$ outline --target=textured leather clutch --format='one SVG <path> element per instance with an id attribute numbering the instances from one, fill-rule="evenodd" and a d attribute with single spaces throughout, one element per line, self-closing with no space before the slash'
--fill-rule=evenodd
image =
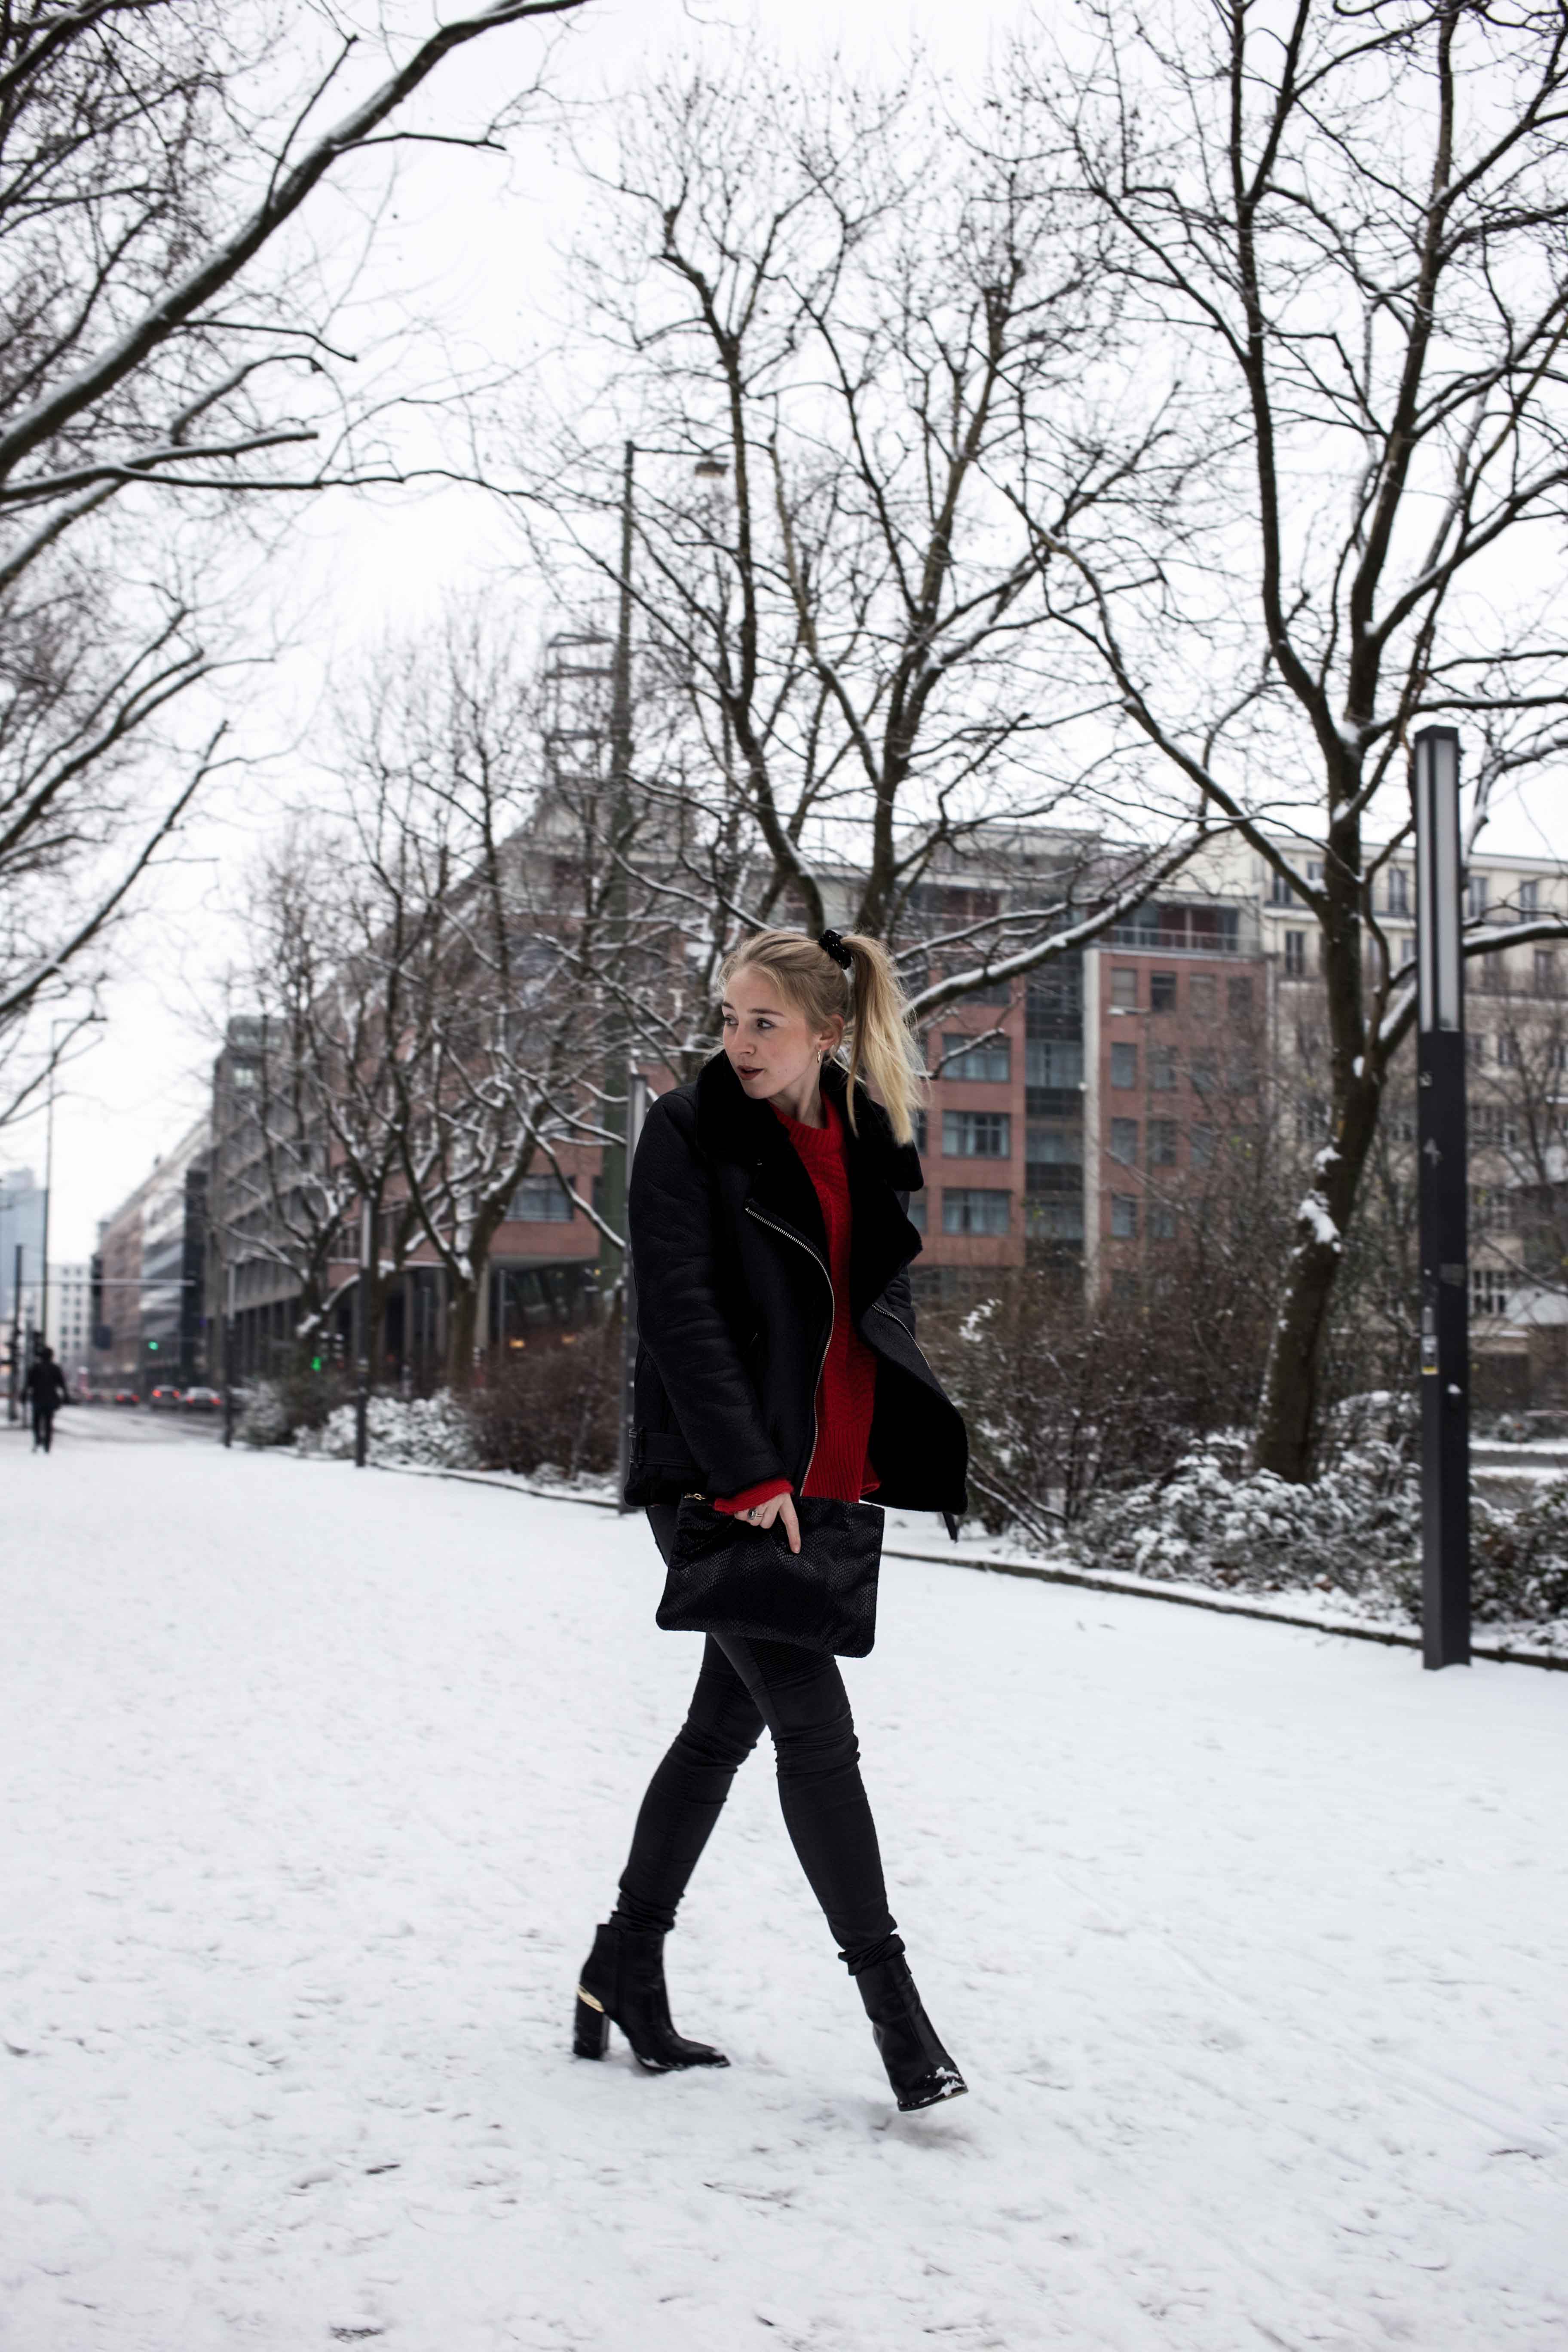
<path id="1" fill-rule="evenodd" d="M 801 1536 L 800 1554 L 792 1554 L 781 1517 L 763 1529 L 717 1511 L 699 1497 L 681 1500 L 657 1622 L 664 1630 L 687 1630 L 781 1642 L 846 1656 L 866 1656 L 873 1647 L 883 1513 L 878 1506 L 815 1497 L 795 1498 Z"/>

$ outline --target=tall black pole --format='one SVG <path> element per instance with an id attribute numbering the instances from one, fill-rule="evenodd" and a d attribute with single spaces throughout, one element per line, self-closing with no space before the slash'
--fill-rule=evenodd
<path id="1" fill-rule="evenodd" d="M 1467 1144 L 1458 731 L 1435 726 L 1417 732 L 1414 747 L 1414 793 L 1416 823 L 1418 1003 L 1417 1054 L 1423 1465 L 1423 1656 L 1428 1670 L 1470 1662 L 1469 1407 Z"/>
<path id="2" fill-rule="evenodd" d="M 623 1257 L 621 1398 L 616 1490 L 617 1510 L 626 1511 L 625 1490 L 630 1467 L 631 1438 L 635 1415 L 635 1371 L 637 1349 L 637 1301 L 633 1264 L 629 1246 Z M 628 1074 L 626 1141 L 628 1169 L 635 1153 L 646 1114 L 648 1092 L 647 1079 L 639 1073 Z"/>
<path id="3" fill-rule="evenodd" d="M 612 803 L 605 937 L 610 969 L 605 974 L 605 1124 L 616 1137 L 603 1151 L 601 1204 L 605 1225 L 622 1240 L 616 1284 L 620 1295 L 623 1352 L 627 1342 L 632 1315 L 630 1252 L 624 1245 L 630 1153 L 633 1145 L 629 1027 L 624 996 L 628 917 L 627 863 L 632 825 L 632 585 L 635 445 L 628 439 L 624 451 L 618 611 L 612 681 L 610 728 Z M 601 1255 L 611 1246 L 601 1237 Z M 622 1454 L 626 1442 L 623 1410 Z"/>
<path id="4" fill-rule="evenodd" d="M 230 1256 L 225 1269 L 223 1439 L 224 1447 L 232 1447 L 235 1423 L 234 1389 L 236 1333 L 236 1265 Z M 228 1243 L 232 1246 L 232 1236 L 227 1236 Z"/>
<path id="5" fill-rule="evenodd" d="M 355 1289 L 356 1391 L 355 1412 L 355 1466 L 366 1465 L 368 1448 L 369 1354 L 370 1343 L 370 1296 L 373 1233 L 371 1202 L 367 1199 L 361 1203 L 359 1254 L 359 1276 Z"/>
<path id="6" fill-rule="evenodd" d="M 20 1359 L 21 1342 L 21 1292 L 25 1245 L 17 1242 L 14 1253 L 13 1316 L 11 1347 L 11 1370 L 8 1402 L 8 1420 L 15 1423 L 20 1412 L 22 1367 Z"/>

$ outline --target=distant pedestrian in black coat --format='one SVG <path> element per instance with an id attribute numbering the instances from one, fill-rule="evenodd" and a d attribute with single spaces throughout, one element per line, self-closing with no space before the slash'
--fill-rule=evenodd
<path id="1" fill-rule="evenodd" d="M 795 1499 L 803 1496 L 942 1512 L 953 1534 L 965 1506 L 967 1441 L 962 1418 L 916 1343 L 909 1265 L 921 1244 L 906 1206 L 923 1181 L 912 1131 L 921 1078 L 904 1003 L 886 952 L 872 940 L 771 930 L 745 942 L 723 974 L 723 1048 L 693 1081 L 652 1105 L 631 1171 L 629 1219 L 640 1331 L 627 1502 L 647 1507 L 656 1542 L 668 1559 L 680 1497 L 693 1493 L 758 1528 L 780 1522 L 792 1550 L 801 1549 Z M 574 2047 L 580 2056 L 602 2056 L 613 2020 L 650 2072 L 727 2063 L 719 2050 L 677 2034 L 669 2019 L 661 1951 L 679 1904 L 740 1767 L 766 1726 L 773 1742 L 785 1827 L 866 2008 L 900 2108 L 921 2107 L 962 2093 L 965 2084 L 924 2011 L 891 1914 L 849 1706 L 836 1658 L 803 1646 L 710 1633 L 686 1723 L 654 1775 L 639 1812 L 616 1907 L 598 1933 L 579 1982 Z"/>
<path id="2" fill-rule="evenodd" d="M 31 1406 L 34 1450 L 51 1451 L 54 1417 L 58 1406 L 69 1401 L 66 1380 L 49 1348 L 45 1345 L 26 1375 L 25 1393 Z"/>

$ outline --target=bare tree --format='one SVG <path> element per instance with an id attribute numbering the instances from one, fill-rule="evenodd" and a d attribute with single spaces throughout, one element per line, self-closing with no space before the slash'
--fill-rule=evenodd
<path id="1" fill-rule="evenodd" d="M 382 61 L 351 102 L 340 96 L 367 43 L 334 19 L 330 54 L 314 54 L 321 18 L 298 8 L 278 24 L 205 0 L 35 0 L 0 18 L 0 277 L 6 317 L 0 374 L 0 1051 L 15 1070 L 0 1115 L 17 1108 L 43 1080 L 19 1034 L 30 1010 L 77 974 L 212 768 L 218 738 L 191 739 L 175 719 L 232 655 L 211 579 L 187 548 L 237 507 L 405 476 L 389 425 L 389 396 L 355 393 L 353 362 L 333 328 L 342 286 L 291 233 L 327 179 L 370 149 L 422 138 L 493 146 L 519 117 L 527 91 L 471 131 L 427 128 L 411 105 L 442 60 L 472 41 L 529 19 L 572 14 L 584 0 L 489 0 L 412 42 L 374 34 Z"/>
<path id="2" fill-rule="evenodd" d="M 1121 711 L 1120 745 L 1151 793 L 1194 789 L 1309 913 L 1320 938 L 1328 1044 L 1326 1128 L 1285 1267 L 1257 1423 L 1257 1460 L 1289 1479 L 1307 1475 L 1332 1298 L 1372 1150 L 1392 1056 L 1413 1023 L 1412 974 L 1389 951 L 1379 879 L 1411 830 L 1405 772 L 1410 731 L 1425 720 L 1461 719 L 1475 747 L 1472 842 L 1500 779 L 1539 765 L 1568 742 L 1560 627 L 1539 589 L 1568 477 L 1560 346 L 1568 322 L 1568 193 L 1562 173 L 1568 21 L 1559 5 L 1501 11 L 1449 1 L 1354 9 L 1296 0 L 1282 12 L 1243 0 L 1149 16 L 1105 0 L 1090 11 L 1093 49 L 1049 76 L 1022 44 L 1013 65 L 1043 147 L 1065 142 L 1124 302 L 1125 359 L 1093 395 L 1158 411 L 1166 462 L 1139 549 L 1090 509 L 1062 522 L 1042 507 L 1036 530 L 1076 583 L 1058 603 L 1059 567 L 1045 576 L 1056 617 L 1077 635 Z M 1516 926 L 1511 940 L 1563 935 L 1563 917 Z M 1482 952 L 1502 935 L 1483 923 L 1467 936 L 1467 952 Z"/>
<path id="3" fill-rule="evenodd" d="M 439 643 L 378 660 L 369 694 L 345 726 L 345 773 L 352 810 L 353 861 L 370 916 L 356 963 L 396 973 L 396 995 L 383 1014 L 401 1150 L 397 1183 L 446 1277 L 448 1381 L 459 1389 L 471 1381 L 480 1300 L 495 1235 L 525 1177 L 544 1172 L 618 1244 L 570 1173 L 572 1149 L 614 1142 L 606 1113 L 624 1106 L 624 1071 L 611 1047 L 624 1038 L 626 1010 L 650 999 L 645 969 L 663 952 L 642 925 L 626 933 L 614 884 L 623 866 L 637 866 L 636 837 L 616 821 L 613 792 L 594 758 L 567 774 L 547 762 L 536 682 L 495 626 L 458 613 Z"/>
<path id="4" fill-rule="evenodd" d="M 1040 463 L 1040 419 L 1078 413 L 1068 395 L 1112 329 L 1095 232 L 1066 200 L 1053 163 L 1017 142 L 994 153 L 955 136 L 928 78 L 889 90 L 798 80 L 748 51 L 720 75 L 675 74 L 640 89 L 617 118 L 613 159 L 591 165 L 603 202 L 574 263 L 584 310 L 573 353 L 581 371 L 610 362 L 610 391 L 558 434 L 517 507 L 558 581 L 574 559 L 601 590 L 615 575 L 622 428 L 637 439 L 634 573 L 644 691 L 661 709 L 661 771 L 639 761 L 638 788 L 679 841 L 667 877 L 672 916 L 683 892 L 701 961 L 713 939 L 788 916 L 816 930 L 832 916 L 907 951 L 924 1012 L 1016 973 L 1110 925 L 1189 852 L 1199 828 L 1181 812 L 1110 866 L 1100 835 L 1121 813 L 1058 753 L 1063 721 L 1086 717 L 1082 678 L 1064 677 L 1055 653 L 1070 642 L 1047 621 L 1043 584 L 1061 562 L 1037 520 L 1044 499 L 1060 533 L 1087 510 L 1118 510 L 1152 462 L 1149 436 L 1066 432 Z M 966 920 L 932 919 L 931 887 L 973 859 L 988 872 L 1012 856 L 1016 887 Z"/>

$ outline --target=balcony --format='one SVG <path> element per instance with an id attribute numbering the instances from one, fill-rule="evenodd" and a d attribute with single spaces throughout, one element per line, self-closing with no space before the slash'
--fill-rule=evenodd
<path id="1" fill-rule="evenodd" d="M 1261 953 L 1258 913 L 1252 905 L 1220 904 L 1173 899 L 1141 908 L 1129 919 L 1113 926 L 1107 938 L 1112 949 L 1165 955 L 1195 955 L 1253 958 Z"/>

